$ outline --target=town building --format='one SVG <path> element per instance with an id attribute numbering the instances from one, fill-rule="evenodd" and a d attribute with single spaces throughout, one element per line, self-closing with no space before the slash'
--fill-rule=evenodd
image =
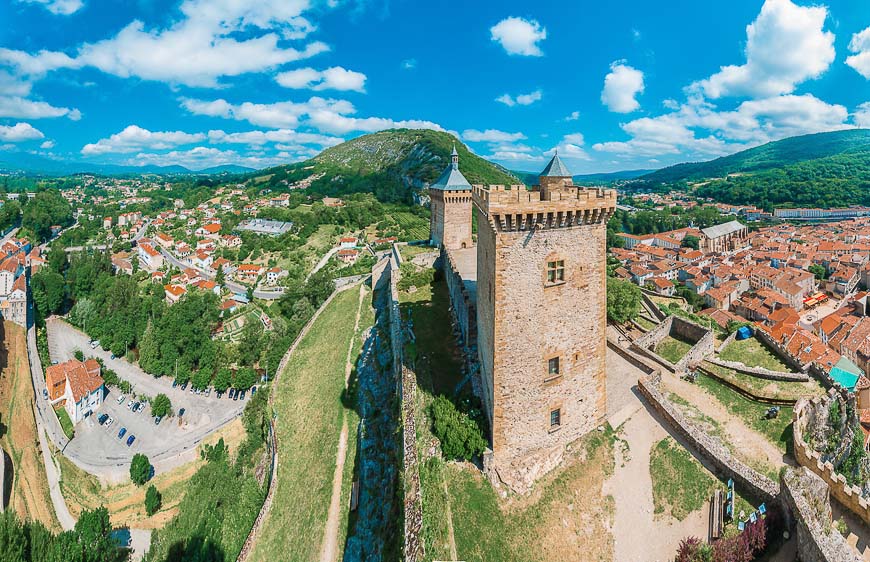
<path id="1" fill-rule="evenodd" d="M 103 401 L 106 392 L 99 363 L 93 359 L 89 359 L 84 362 L 72 359 L 63 363 L 51 366 L 46 369 L 46 384 L 51 404 L 62 404 L 74 425 L 99 408 Z"/>

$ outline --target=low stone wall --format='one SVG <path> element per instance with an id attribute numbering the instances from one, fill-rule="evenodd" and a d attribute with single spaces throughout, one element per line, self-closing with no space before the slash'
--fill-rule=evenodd
<path id="1" fill-rule="evenodd" d="M 7 501 L 6 492 L 5 474 L 6 470 L 6 462 L 7 456 L 4 449 L 0 446 L 0 513 L 4 513 Z"/>
<path id="2" fill-rule="evenodd" d="M 761 341 L 769 346 L 779 357 L 786 364 L 798 371 L 806 372 L 809 366 L 800 364 L 796 359 L 792 357 L 784 347 L 776 341 L 768 334 L 762 330 L 759 329 L 755 330 L 755 334 Z"/>
<path id="3" fill-rule="evenodd" d="M 740 489 L 746 490 L 757 499 L 769 503 L 775 502 L 779 493 L 779 485 L 764 475 L 757 472 L 732 455 L 721 441 L 702 430 L 686 419 L 680 411 L 659 392 L 660 376 L 654 375 L 642 378 L 638 382 L 638 389 L 647 401 L 665 421 L 669 423 L 674 431 L 679 435 L 703 457 L 722 478 L 732 478 Z"/>
<path id="4" fill-rule="evenodd" d="M 607 345 L 627 361 L 648 375 L 658 371 L 658 366 L 651 362 L 647 362 L 645 358 L 629 351 L 617 342 L 608 337 L 607 340 Z"/>
<path id="5" fill-rule="evenodd" d="M 707 362 L 745 374 L 759 378 L 769 380 L 797 382 L 808 382 L 811 378 L 805 373 L 790 373 L 770 370 L 759 367 L 751 367 L 739 362 L 727 361 L 711 356 L 706 359 Z"/>
<path id="6" fill-rule="evenodd" d="M 782 478 L 782 497 L 795 522 L 797 542 L 797 558 L 803 562 L 857 562 L 861 559 L 838 531 L 832 529 L 832 518 L 828 488 L 823 480 L 813 473 L 804 468 L 795 469 L 787 468 Z"/>
<path id="7" fill-rule="evenodd" d="M 727 346 L 735 340 L 737 335 L 737 331 L 735 331 L 730 334 L 716 350 L 717 354 L 721 353 Z"/>
<path id="8" fill-rule="evenodd" d="M 404 364 L 402 328 L 402 321 L 399 307 L 397 283 L 400 275 L 397 262 L 390 273 L 390 281 L 389 285 L 390 295 L 389 309 L 390 317 L 390 335 L 393 360 L 393 371 L 399 386 L 398 391 L 401 403 L 403 460 L 402 472 L 403 478 L 404 529 L 403 534 L 403 561 L 414 562 L 425 559 L 424 545 L 420 535 L 422 530 L 422 499 L 416 443 L 416 376 L 413 370 Z"/>
<path id="9" fill-rule="evenodd" d="M 848 509 L 854 513 L 866 524 L 870 524 L 870 502 L 861 496 L 859 487 L 850 486 L 843 475 L 836 472 L 834 466 L 829 462 L 822 462 L 820 453 L 812 449 L 803 437 L 809 420 L 816 408 L 822 407 L 838 393 L 843 394 L 849 392 L 839 388 L 832 388 L 827 395 L 808 400 L 804 399 L 799 400 L 794 409 L 793 418 L 793 434 L 794 454 L 797 462 L 820 477 L 828 486 L 832 495 Z"/>
<path id="10" fill-rule="evenodd" d="M 634 352 L 639 353 L 657 362 L 672 372 L 677 372 L 685 370 L 687 366 L 699 363 L 706 357 L 713 354 L 714 350 L 715 335 L 713 331 L 675 315 L 670 315 L 658 325 L 636 340 L 631 348 Z M 694 342 L 690 350 L 675 364 L 660 356 L 651 349 L 667 336 L 675 336 L 685 341 Z"/>

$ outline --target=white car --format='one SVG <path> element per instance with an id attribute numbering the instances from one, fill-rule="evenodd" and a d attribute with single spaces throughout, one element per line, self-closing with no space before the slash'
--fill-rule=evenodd
<path id="1" fill-rule="evenodd" d="M 126 395 L 121 395 L 118 399 L 118 404 L 122 404 L 124 402 L 125 396 Z"/>
<path id="2" fill-rule="evenodd" d="M 134 403 L 134 402 L 131 398 L 128 403 L 127 406 L 128 409 L 132 410 L 132 407 Z"/>

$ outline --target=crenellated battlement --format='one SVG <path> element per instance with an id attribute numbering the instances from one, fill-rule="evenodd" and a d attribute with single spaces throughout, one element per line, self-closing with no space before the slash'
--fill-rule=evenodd
<path id="1" fill-rule="evenodd" d="M 592 224 L 606 223 L 615 211 L 616 203 L 616 191 L 611 189 L 564 186 L 556 190 L 542 191 L 538 186 L 528 189 L 523 185 L 511 185 L 509 188 L 503 185 L 474 185 L 472 189 L 472 198 L 475 205 L 488 220 L 492 228 L 498 232 L 515 232 L 541 228 L 562 228 Z"/>

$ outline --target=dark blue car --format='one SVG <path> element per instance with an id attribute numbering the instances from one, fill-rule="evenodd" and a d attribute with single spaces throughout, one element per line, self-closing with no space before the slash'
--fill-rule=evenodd
<path id="1" fill-rule="evenodd" d="M 128 446 L 128 447 L 132 445 L 135 440 L 135 436 L 134 435 L 130 435 L 127 440 L 126 443 Z"/>
<path id="2" fill-rule="evenodd" d="M 118 434 L 118 438 L 121 439 L 123 438 L 127 431 L 125 427 L 122 427 L 119 432 Z"/>

